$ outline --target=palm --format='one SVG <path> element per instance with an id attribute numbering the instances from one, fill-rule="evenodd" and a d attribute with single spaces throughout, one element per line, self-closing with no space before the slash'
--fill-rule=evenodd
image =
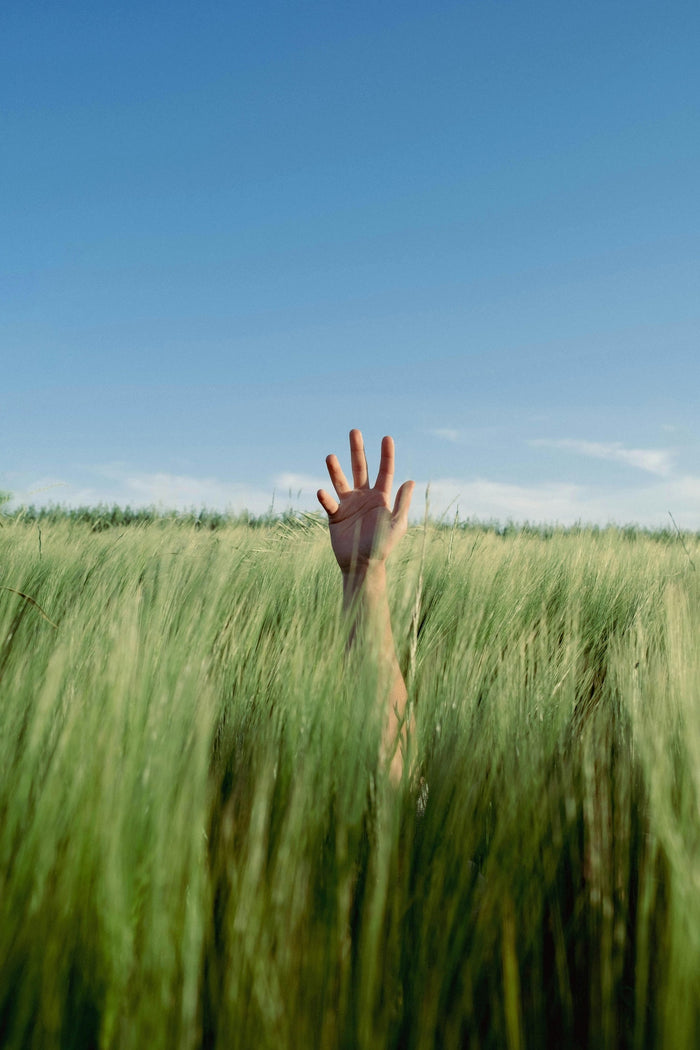
<path id="1" fill-rule="evenodd" d="M 374 557 L 382 560 L 388 556 L 392 538 L 391 523 L 391 513 L 384 500 L 372 491 L 355 490 L 342 499 L 337 512 L 329 518 L 329 523 L 332 548 L 341 568 L 349 568 L 354 559 L 364 563 Z"/>
<path id="2" fill-rule="evenodd" d="M 375 485 L 370 489 L 362 435 L 357 429 L 350 433 L 351 458 L 354 488 L 351 488 L 335 456 L 329 456 L 326 460 L 331 480 L 338 496 L 337 501 L 320 489 L 317 497 L 328 514 L 332 547 L 341 570 L 349 571 L 354 564 L 385 560 L 393 547 L 406 530 L 413 482 L 405 482 L 398 491 L 393 510 L 389 507 L 394 469 L 394 446 L 391 438 L 383 438 L 380 468 Z"/>

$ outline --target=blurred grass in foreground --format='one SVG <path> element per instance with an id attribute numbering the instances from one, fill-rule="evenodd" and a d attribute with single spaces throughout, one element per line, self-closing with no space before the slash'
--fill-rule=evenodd
<path id="1" fill-rule="evenodd" d="M 3 517 L 0 549 L 0 1043 L 15 1048 L 354 1048 L 695 1047 L 700 1026 L 700 684 L 698 539 L 620 530 L 421 529 L 411 530 L 389 563 L 395 631 L 416 715 L 413 777 L 395 794 L 377 762 L 382 720 L 373 701 L 372 672 L 345 665 L 338 578 L 324 527 L 315 521 L 198 523 L 194 517 L 109 522 L 22 513 Z M 429 787 L 426 805 L 419 800 L 421 775 Z"/>

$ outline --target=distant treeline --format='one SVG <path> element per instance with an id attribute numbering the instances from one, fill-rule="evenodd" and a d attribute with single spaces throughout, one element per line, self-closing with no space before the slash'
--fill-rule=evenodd
<path id="1" fill-rule="evenodd" d="M 95 531 L 102 531 L 115 527 L 177 523 L 187 527 L 201 528 L 213 531 L 234 525 L 244 525 L 253 528 L 265 527 L 289 519 L 299 520 L 303 515 L 290 513 L 278 514 L 270 512 L 260 515 L 254 515 L 245 510 L 239 513 L 227 512 L 206 509 L 182 511 L 161 509 L 154 507 L 136 507 L 99 504 L 94 506 L 68 507 L 53 505 L 37 507 L 33 505 L 25 506 L 4 513 L 3 517 L 30 523 L 43 523 L 72 522 L 89 525 Z"/>
<path id="2" fill-rule="evenodd" d="M 238 512 L 203 509 L 182 511 L 148 507 L 137 507 L 99 504 L 72 508 L 59 505 L 38 506 L 30 505 L 0 512 L 0 521 L 22 521 L 26 523 L 47 523 L 72 522 L 86 525 L 96 532 L 118 527 L 175 523 L 188 527 L 213 531 L 234 526 L 258 529 L 282 525 L 293 528 L 316 527 L 326 519 L 321 512 L 308 513 L 289 509 L 281 512 L 270 511 L 257 515 L 245 510 Z M 630 542 L 640 538 L 650 538 L 660 543 L 678 542 L 680 533 L 671 521 L 667 527 L 653 528 L 632 524 L 621 526 L 613 524 L 604 525 L 577 523 L 567 526 L 559 524 L 485 520 L 473 518 L 447 520 L 430 518 L 430 526 L 440 530 L 495 535 L 505 538 L 520 535 L 548 539 L 564 535 L 617 535 Z M 700 539 L 700 530 L 682 530 L 682 535 Z"/>

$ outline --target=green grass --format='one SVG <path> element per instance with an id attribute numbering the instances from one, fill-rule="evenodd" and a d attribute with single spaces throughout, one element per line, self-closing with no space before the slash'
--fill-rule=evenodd
<path id="1" fill-rule="evenodd" d="M 18 1048 L 356 1048 L 695 1047 L 700 1026 L 700 682 L 698 538 L 626 530 L 414 529 L 389 564 L 395 631 L 416 717 L 413 776 L 394 792 L 378 760 L 382 721 L 373 699 L 372 670 L 346 663 L 338 577 L 324 528 L 312 520 L 250 523 L 190 518 L 76 519 L 57 514 L 5 516 L 0 534 L 0 880 L 0 1044 Z M 418 805 L 420 776 L 429 786 L 426 806 Z"/>

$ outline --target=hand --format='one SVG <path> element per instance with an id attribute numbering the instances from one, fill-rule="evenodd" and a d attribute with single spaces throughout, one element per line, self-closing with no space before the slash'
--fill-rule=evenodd
<path id="1" fill-rule="evenodd" d="M 351 462 L 354 488 L 350 486 L 335 455 L 329 455 L 325 461 L 339 502 L 322 489 L 318 491 L 318 499 L 328 514 L 332 548 L 342 572 L 350 573 L 359 567 L 367 567 L 372 562 L 384 562 L 394 546 L 406 531 L 409 508 L 414 487 L 414 481 L 404 482 L 398 490 L 392 511 L 390 501 L 394 470 L 394 442 L 390 436 L 382 439 L 380 467 L 374 487 L 369 487 L 368 470 L 362 435 L 358 429 L 350 431 Z"/>

